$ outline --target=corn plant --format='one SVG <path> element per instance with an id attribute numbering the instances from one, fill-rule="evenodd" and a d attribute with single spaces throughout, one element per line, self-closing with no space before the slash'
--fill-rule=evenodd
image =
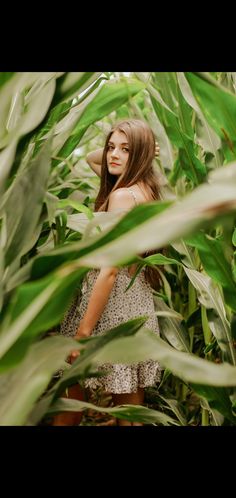
<path id="1" fill-rule="evenodd" d="M 76 381 L 92 374 L 99 361 L 128 362 L 141 361 L 151 357 L 162 364 L 164 372 L 160 388 L 147 391 L 148 408 L 128 407 L 109 412 L 115 416 L 162 425 L 235 424 L 234 406 L 235 372 L 235 239 L 236 179 L 234 114 L 236 105 L 234 73 L 137 73 L 128 77 L 111 73 L 1 73 L 0 78 L 0 106 L 1 110 L 0 147 L 1 180 L 0 229 L 1 286 L 0 291 L 1 316 L 0 347 L 0 425 L 35 425 L 51 414 L 66 410 L 87 409 L 88 405 L 75 401 L 58 399 L 64 389 Z M 145 328 L 145 317 L 131 321 L 105 334 L 103 338 L 92 338 L 78 344 L 83 353 L 70 368 L 65 361 L 69 351 L 75 347 L 75 341 L 59 336 L 47 337 L 48 330 L 56 328 L 88 269 L 108 265 L 123 265 L 137 261 L 140 265 L 157 264 L 161 271 L 162 289 L 154 296 L 162 333 L 161 339 Z M 85 163 L 86 152 L 102 144 L 106 133 L 115 120 L 126 116 L 137 116 L 147 120 L 153 128 L 161 148 L 156 167 L 160 176 L 161 201 L 139 206 L 126 215 L 92 214 L 98 182 Z M 149 249 L 156 249 L 157 255 L 142 261 L 137 255 Z M 65 370 L 62 378 L 49 387 L 58 368 Z M 157 251 L 166 247 L 165 257 Z"/>

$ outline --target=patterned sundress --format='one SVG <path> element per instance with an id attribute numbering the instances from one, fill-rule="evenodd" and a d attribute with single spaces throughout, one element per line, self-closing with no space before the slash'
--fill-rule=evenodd
<path id="1" fill-rule="evenodd" d="M 115 282 L 104 310 L 99 320 L 90 335 L 94 336 L 101 335 L 107 330 L 111 329 L 131 319 L 144 315 L 150 316 L 145 323 L 145 327 L 149 328 L 159 335 L 159 330 L 158 321 L 155 312 L 152 288 L 145 278 L 144 269 L 139 273 L 130 289 L 126 291 L 132 277 L 130 275 L 127 267 L 122 267 L 117 273 Z M 103 364 L 98 366 L 98 370 L 103 370 L 107 374 L 99 378 L 93 377 L 85 380 L 85 386 L 94 389 L 101 387 L 107 392 L 115 394 L 137 392 L 138 387 L 143 388 L 154 385 L 160 380 L 161 372 L 161 368 L 158 362 L 151 359 L 133 364 Z M 94 268 L 87 273 L 82 285 L 80 297 L 69 310 L 66 321 L 67 325 L 63 327 L 62 334 L 69 336 L 74 335 L 77 328 L 87 309 L 89 299 L 100 270 Z M 136 203 L 136 198 L 133 191 L 129 189 L 133 196 Z"/>

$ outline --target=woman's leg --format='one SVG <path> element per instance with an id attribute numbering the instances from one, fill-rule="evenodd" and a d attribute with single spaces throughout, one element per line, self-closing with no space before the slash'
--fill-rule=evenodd
<path id="1" fill-rule="evenodd" d="M 137 392 L 132 393 L 112 394 L 113 401 L 115 406 L 119 405 L 128 404 L 139 405 L 143 405 L 144 399 L 144 389 L 142 388 L 138 388 Z M 136 422 L 131 422 L 127 420 L 122 419 L 118 419 L 118 425 L 123 426 L 139 426 L 143 424 Z"/>
<path id="2" fill-rule="evenodd" d="M 79 425 L 83 416 L 83 411 L 71 412 L 67 411 L 69 412 L 62 412 L 59 414 L 54 416 L 53 418 L 52 425 L 55 426 L 75 426 Z M 69 387 L 65 393 L 63 393 L 62 397 L 69 399 L 73 399 L 83 401 L 84 399 L 84 391 L 82 387 L 78 384 L 75 385 L 70 387 Z"/>

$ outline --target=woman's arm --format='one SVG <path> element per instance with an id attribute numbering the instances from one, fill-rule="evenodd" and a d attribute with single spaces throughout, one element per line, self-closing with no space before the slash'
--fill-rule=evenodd
<path id="1" fill-rule="evenodd" d="M 101 269 L 93 288 L 85 314 L 74 337 L 75 339 L 79 339 L 89 337 L 100 318 L 109 299 L 110 294 L 115 282 L 116 277 L 118 270 L 117 268 L 110 267 Z M 74 361 L 80 353 L 79 350 L 73 350 L 70 355 L 70 363 L 73 363 Z"/>
<path id="2" fill-rule="evenodd" d="M 112 288 L 113 288 L 118 270 L 117 268 L 110 267 L 101 269 L 93 288 L 85 314 L 76 333 L 75 338 L 88 337 L 99 320 L 108 301 Z"/>
<path id="3" fill-rule="evenodd" d="M 109 267 L 101 269 L 93 288 L 85 314 L 82 320 L 81 320 L 79 328 L 76 334 L 76 337 L 84 337 L 89 336 L 100 318 L 109 299 L 110 294 L 115 282 L 118 269 L 114 267 Z M 118 209 L 129 209 L 133 207 L 133 200 L 130 195 L 130 194 L 126 188 L 121 188 L 111 193 L 109 200 L 108 211 L 115 211 Z"/>
<path id="4" fill-rule="evenodd" d="M 94 172 L 99 176 L 101 176 L 101 167 L 103 152 L 104 148 L 101 148 L 91 152 L 86 156 L 86 160 L 89 165 Z"/>
<path id="5" fill-rule="evenodd" d="M 83 318 L 80 322 L 80 324 L 75 336 L 76 339 L 87 337 L 91 335 L 93 329 L 99 320 L 103 312 L 108 301 L 118 273 L 118 268 L 114 267 L 108 267 L 101 269 L 90 296 L 87 309 Z M 109 202 L 108 211 L 115 211 L 122 208 L 131 209 L 133 206 L 133 200 L 130 195 L 130 194 L 126 188 L 122 188 L 115 191 L 110 195 Z M 71 361 L 73 361 L 79 354 L 78 350 L 71 353 Z"/>

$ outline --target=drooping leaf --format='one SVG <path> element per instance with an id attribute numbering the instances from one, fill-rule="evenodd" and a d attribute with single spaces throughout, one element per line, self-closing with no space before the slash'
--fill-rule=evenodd
<path id="1" fill-rule="evenodd" d="M 185 73 L 186 78 L 204 115 L 212 127 L 224 142 L 226 142 L 228 147 L 232 150 L 234 150 L 236 139 L 236 96 L 219 85 L 214 79 L 199 73 Z"/>
<path id="2" fill-rule="evenodd" d="M 24 425 L 35 403 L 45 390 L 53 374 L 57 372 L 66 358 L 74 347 L 75 343 L 72 339 L 61 337 L 52 337 L 31 346 L 26 356 L 18 368 L 14 369 L 8 373 L 0 375 L 0 396 L 1 400 L 0 409 L 0 426 Z"/>
<path id="3" fill-rule="evenodd" d="M 236 290 L 236 285 L 233 278 L 230 263 L 226 259 L 221 242 L 206 234 L 198 232 L 199 233 L 185 240 L 188 244 L 192 245 L 197 248 L 204 268 L 208 275 L 221 285 L 224 291 L 226 302 L 235 312 L 236 310 L 236 302 L 235 298 Z"/>

